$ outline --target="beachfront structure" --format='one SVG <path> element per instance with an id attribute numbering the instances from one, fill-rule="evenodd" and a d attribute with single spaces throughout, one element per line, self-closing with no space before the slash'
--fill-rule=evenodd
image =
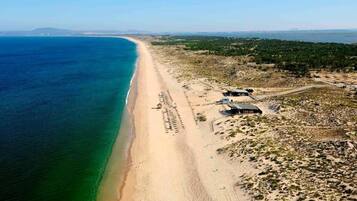
<path id="1" fill-rule="evenodd" d="M 217 101 L 216 100 L 216 104 L 221 104 L 222 105 L 227 104 L 233 101 L 228 98 L 222 98 L 221 100 Z"/>
<path id="2" fill-rule="evenodd" d="M 245 88 L 247 89 L 243 89 L 250 93 L 253 93 L 254 91 L 254 89 L 249 88 Z"/>
<path id="3" fill-rule="evenodd" d="M 230 103 L 228 105 L 230 108 L 230 110 L 225 111 L 229 114 L 233 114 L 231 115 L 238 114 L 253 114 L 255 113 L 262 114 L 262 112 L 257 106 L 249 104 Z"/>
<path id="4" fill-rule="evenodd" d="M 247 90 L 237 89 L 235 90 L 228 90 L 228 91 L 223 93 L 224 96 L 249 96 L 250 94 Z"/>

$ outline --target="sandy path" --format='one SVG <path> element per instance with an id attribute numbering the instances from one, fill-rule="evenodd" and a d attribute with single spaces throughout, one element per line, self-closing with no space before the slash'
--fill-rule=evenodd
<path id="1" fill-rule="evenodd" d="M 310 85 L 297 88 L 281 92 L 271 94 L 267 95 L 259 95 L 253 98 L 260 101 L 264 99 L 275 97 L 288 95 L 302 92 L 315 88 L 321 88 L 328 87 L 328 85 L 317 84 L 311 85 Z"/>
<path id="2" fill-rule="evenodd" d="M 130 153 L 131 165 L 126 177 L 119 200 L 126 201 L 199 201 L 222 200 L 246 200 L 242 193 L 233 188 L 238 178 L 235 174 L 240 171 L 215 156 L 215 148 L 208 148 L 210 142 L 206 132 L 201 132 L 195 121 L 190 107 L 181 86 L 167 73 L 165 68 L 154 60 L 145 42 L 129 38 L 138 45 L 139 59 L 137 74 L 137 88 L 138 92 L 133 113 L 136 135 L 132 145 Z M 163 113 L 165 108 L 172 113 L 171 119 L 177 120 L 172 123 L 174 129 L 168 131 Z M 163 105 L 163 109 L 153 109 L 160 101 L 159 94 L 164 93 L 167 101 Z"/>

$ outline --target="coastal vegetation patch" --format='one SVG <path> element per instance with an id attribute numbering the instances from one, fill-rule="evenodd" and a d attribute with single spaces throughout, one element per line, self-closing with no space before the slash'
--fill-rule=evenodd
<path id="1" fill-rule="evenodd" d="M 303 76 L 308 75 L 309 71 L 314 70 L 325 70 L 351 72 L 357 70 L 357 45 L 353 44 L 327 43 L 317 43 L 297 41 L 290 41 L 270 39 L 248 38 L 221 37 L 201 36 L 173 36 L 171 37 L 163 37 L 158 41 L 152 41 L 153 45 L 177 45 L 182 46 L 187 50 L 198 51 L 202 54 L 208 55 L 231 56 L 246 56 L 251 58 L 251 62 L 258 64 L 274 64 L 276 68 L 288 71 L 297 76 Z"/>

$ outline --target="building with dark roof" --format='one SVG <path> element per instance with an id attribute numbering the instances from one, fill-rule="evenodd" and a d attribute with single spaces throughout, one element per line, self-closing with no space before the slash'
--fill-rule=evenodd
<path id="1" fill-rule="evenodd" d="M 250 94 L 247 90 L 237 89 L 235 90 L 228 90 L 228 91 L 223 93 L 224 96 L 249 96 Z"/>
<path id="2" fill-rule="evenodd" d="M 248 104 L 231 103 L 227 104 L 230 108 L 230 110 L 225 111 L 228 112 L 230 114 L 246 114 L 257 113 L 262 114 L 262 112 L 257 106 L 249 104 Z"/>

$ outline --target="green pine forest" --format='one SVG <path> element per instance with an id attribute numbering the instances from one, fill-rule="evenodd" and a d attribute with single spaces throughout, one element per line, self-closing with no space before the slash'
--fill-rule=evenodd
<path id="1" fill-rule="evenodd" d="M 224 56 L 250 56 L 258 64 L 275 64 L 276 67 L 280 69 L 289 71 L 298 76 L 302 76 L 307 75 L 310 70 L 316 70 L 323 69 L 333 71 L 342 71 L 346 72 L 357 71 L 357 44 L 325 43 L 318 43 L 295 41 L 289 41 L 269 39 L 247 38 L 222 37 L 202 36 L 167 36 L 158 41 L 152 42 L 153 45 L 183 45 L 185 50 L 200 51 L 205 51 L 205 54 L 219 55 Z"/>

